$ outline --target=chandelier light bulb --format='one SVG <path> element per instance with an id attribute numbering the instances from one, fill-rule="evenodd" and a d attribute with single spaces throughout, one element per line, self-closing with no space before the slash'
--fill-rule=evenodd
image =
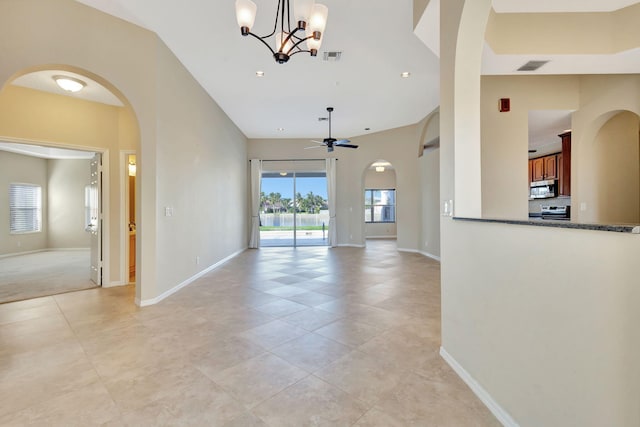
<path id="1" fill-rule="evenodd" d="M 326 26 L 328 14 L 328 7 L 322 4 L 314 4 L 309 22 L 309 28 L 312 33 L 319 32 L 321 35 L 324 31 Z M 315 35 L 314 33 L 314 39 Z"/>
<path id="2" fill-rule="evenodd" d="M 314 0 L 294 0 L 294 13 L 295 19 L 297 26 L 300 30 L 305 30 L 306 25 L 309 21 L 309 17 L 311 16 L 313 5 L 314 7 Z M 302 21 L 305 25 L 299 25 Z"/>
<path id="3" fill-rule="evenodd" d="M 245 35 L 245 27 L 247 35 L 254 24 L 257 10 L 256 4 L 250 0 L 236 0 L 235 6 L 236 8 L 236 14 L 237 22 L 239 26 L 242 30 L 242 34 Z"/>

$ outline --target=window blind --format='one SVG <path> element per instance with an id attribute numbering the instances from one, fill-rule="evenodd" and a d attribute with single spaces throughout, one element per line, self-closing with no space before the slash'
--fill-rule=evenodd
<path id="1" fill-rule="evenodd" d="M 10 214 L 10 233 L 19 233 L 36 232 L 41 231 L 42 223 L 42 213 L 41 186 L 30 184 L 10 184 L 9 194 Z"/>

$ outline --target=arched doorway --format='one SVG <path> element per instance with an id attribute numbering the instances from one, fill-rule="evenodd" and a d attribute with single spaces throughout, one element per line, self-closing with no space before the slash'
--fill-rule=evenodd
<path id="1" fill-rule="evenodd" d="M 49 235 L 29 247 L 30 251 L 43 251 L 52 249 L 79 250 L 89 245 L 92 259 L 93 282 L 106 287 L 130 283 L 121 258 L 121 245 L 126 230 L 128 236 L 128 224 L 122 221 L 120 211 L 124 207 L 121 201 L 120 166 L 119 150 L 126 149 L 135 152 L 139 143 L 137 119 L 125 97 L 106 80 L 86 70 L 71 66 L 59 65 L 43 65 L 18 71 L 6 81 L 0 92 L 0 107 L 5 112 L 0 123 L 0 139 L 13 144 L 39 147 L 45 153 L 39 156 L 46 159 L 51 151 L 65 149 L 80 153 L 96 153 L 97 157 L 86 170 L 87 188 L 93 188 L 95 192 L 81 192 L 82 203 L 77 209 L 87 211 L 73 216 L 92 218 L 91 224 L 82 224 L 82 230 L 77 230 L 77 224 L 69 224 L 69 217 L 60 213 L 65 197 L 65 185 L 56 185 L 56 194 L 48 192 L 48 199 L 56 203 L 42 210 L 48 225 L 39 233 L 47 233 L 55 229 L 58 238 L 54 240 Z M 70 78 L 81 86 L 79 92 L 68 92 L 58 86 L 58 77 Z M 76 236 L 85 232 L 92 237 L 87 245 L 81 236 L 73 240 L 65 237 L 71 235 L 72 230 Z M 50 175 L 44 182 L 45 188 L 51 184 L 56 177 Z M 16 252 L 14 248 L 4 248 L 5 255 Z M 19 236 L 13 236 L 13 240 L 22 242 Z M 102 212 L 101 216 L 96 209 L 100 205 Z M 60 170 L 60 160 L 55 164 Z M 68 194 L 73 192 L 66 188 Z"/>
<path id="2" fill-rule="evenodd" d="M 379 159 L 368 166 L 364 172 L 364 215 L 365 239 L 396 239 L 397 235 L 396 200 L 396 192 L 397 186 L 395 169 L 391 163 L 383 159 Z"/>

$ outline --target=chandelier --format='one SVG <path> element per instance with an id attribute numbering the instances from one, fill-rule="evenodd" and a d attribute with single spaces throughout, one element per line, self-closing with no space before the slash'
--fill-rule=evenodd
<path id="1" fill-rule="evenodd" d="M 328 9 L 325 5 L 315 3 L 314 0 L 293 0 L 293 7 L 294 23 L 292 27 L 291 19 L 290 0 L 279 0 L 273 30 L 269 35 L 259 36 L 250 32 L 255 20 L 257 8 L 256 4 L 250 0 L 236 0 L 236 17 L 243 36 L 251 35 L 260 41 L 271 51 L 276 62 L 282 64 L 287 62 L 292 55 L 303 52 L 308 52 L 312 56 L 316 56 L 322 42 L 321 38 L 326 25 Z M 266 40 L 275 35 L 272 47 Z"/>

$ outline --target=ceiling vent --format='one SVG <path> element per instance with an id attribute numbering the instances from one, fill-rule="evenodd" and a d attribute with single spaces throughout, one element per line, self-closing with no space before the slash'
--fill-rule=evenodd
<path id="1" fill-rule="evenodd" d="M 516 70 L 519 71 L 535 71 L 537 70 L 544 65 L 550 61 L 546 60 L 541 60 L 539 61 L 529 61 Z"/>
<path id="2" fill-rule="evenodd" d="M 340 60 L 342 52 L 340 51 L 325 51 L 323 57 L 324 61 L 331 61 L 336 62 Z"/>
<path id="3" fill-rule="evenodd" d="M 328 117 L 319 117 L 318 120 L 320 122 L 327 121 L 329 120 Z"/>

